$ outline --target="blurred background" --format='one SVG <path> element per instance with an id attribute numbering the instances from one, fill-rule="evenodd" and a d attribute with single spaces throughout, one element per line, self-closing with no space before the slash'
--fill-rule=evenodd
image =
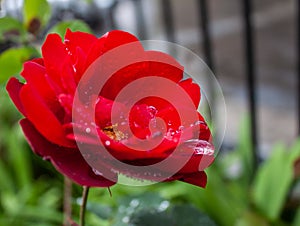
<path id="1" fill-rule="evenodd" d="M 3 209 L 3 221 L 2 225 L 11 225 L 21 213 L 13 208 L 21 203 L 32 208 L 41 208 L 38 203 L 48 202 L 53 211 L 43 217 L 32 215 L 34 210 L 29 211 L 29 218 L 42 218 L 35 225 L 56 225 L 60 220 L 62 193 L 62 179 L 51 166 L 32 154 L 25 142 L 17 123 L 21 117 L 16 111 L 7 97 L 4 86 L 8 78 L 19 73 L 23 62 L 33 57 L 39 56 L 39 48 L 48 32 L 57 32 L 63 35 L 66 28 L 94 33 L 99 37 L 109 30 L 120 29 L 133 33 L 140 39 L 164 40 L 176 43 L 190 49 L 202 58 L 210 67 L 220 83 L 225 99 L 227 111 L 226 131 L 222 149 L 224 153 L 208 173 L 211 181 L 206 190 L 200 191 L 187 185 L 170 184 L 147 188 L 134 192 L 129 188 L 117 187 L 111 199 L 104 198 L 107 206 L 100 205 L 90 209 L 95 214 L 90 216 L 91 225 L 119 225 L 133 223 L 129 219 L 132 215 L 123 223 L 123 214 L 119 223 L 115 220 L 109 220 L 110 224 L 106 220 L 111 219 L 111 215 L 103 216 L 100 210 L 115 213 L 122 197 L 144 192 L 155 191 L 149 196 L 139 196 L 142 200 L 146 197 L 146 203 L 155 196 L 160 203 L 192 203 L 200 211 L 208 215 L 210 223 L 194 224 L 185 223 L 180 225 L 254 225 L 300 225 L 298 175 L 297 159 L 300 155 L 300 144 L 296 142 L 300 126 L 299 119 L 299 48 L 298 32 L 299 23 L 298 0 L 234 0 L 228 1 L 212 0 L 47 0 L 24 1 L 20 0 L 0 0 L 1 7 L 0 14 L 0 95 L 0 157 L 0 185 L 2 181 L 0 210 Z M 40 184 L 35 189 L 37 193 L 47 190 L 50 194 L 42 202 L 32 193 L 19 188 L 29 184 Z M 29 195 L 21 201 L 10 193 L 11 189 Z M 91 195 L 93 200 L 97 200 L 98 196 L 108 195 L 102 191 Z M 80 196 L 80 188 L 75 187 L 74 196 Z M 50 177 L 55 177 L 52 184 L 44 184 Z M 159 205 L 154 204 L 153 210 L 160 212 Z M 125 205 L 130 205 L 133 199 L 129 199 Z M 19 144 L 14 143 L 15 139 L 20 139 Z M 24 221 L 17 221 L 19 225 L 23 225 Z M 78 202 L 74 200 L 75 211 Z M 100 217 L 103 222 L 97 223 Z M 282 182 L 277 178 L 285 178 Z M 94 215 L 98 216 L 96 221 Z"/>

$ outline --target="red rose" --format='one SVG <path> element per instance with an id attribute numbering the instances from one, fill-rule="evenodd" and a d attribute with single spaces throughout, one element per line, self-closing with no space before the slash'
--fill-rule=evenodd
<path id="1" fill-rule="evenodd" d="M 183 80 L 183 67 L 170 56 L 156 51 L 145 51 L 134 35 L 121 31 L 112 31 L 99 38 L 87 33 L 75 32 L 68 30 L 63 43 L 57 34 L 48 35 L 42 47 L 42 58 L 29 61 L 24 64 L 24 68 L 21 74 L 26 80 L 25 84 L 21 83 L 15 78 L 11 78 L 7 85 L 8 93 L 18 109 L 25 117 L 20 123 L 26 137 L 34 152 L 45 159 L 50 160 L 57 170 L 81 185 L 90 186 L 107 187 L 116 183 L 118 171 L 132 177 L 157 181 L 167 181 L 180 180 L 202 187 L 206 186 L 206 175 L 204 170 L 214 159 L 210 132 L 202 116 L 196 111 L 200 100 L 200 87 L 189 79 Z M 123 88 L 136 81 L 142 81 L 131 95 L 143 97 L 143 93 L 162 90 L 164 96 L 146 96 L 128 107 L 127 93 L 123 99 L 119 95 Z M 110 70 L 115 71 L 105 82 L 99 91 L 90 88 Z M 127 44 L 134 44 L 127 51 L 116 54 L 112 57 L 100 62 L 108 54 Z M 113 69 L 114 65 L 129 59 L 138 61 L 117 70 Z M 163 166 L 160 162 L 169 158 L 172 164 Z M 172 172 L 179 161 L 183 163 L 179 170 Z M 127 168 L 126 165 L 141 168 L 137 171 Z M 176 103 L 162 97 L 170 95 Z M 197 120 L 189 121 L 189 115 L 195 116 Z M 167 90 L 164 84 L 169 84 L 174 88 Z M 177 88 L 181 90 L 179 96 L 174 92 Z M 128 113 L 123 124 L 124 111 Z M 188 104 L 186 100 L 182 96 L 188 98 L 192 104 Z M 149 142 L 155 146 L 149 149 Z M 162 81 L 159 83 L 151 82 L 157 80 Z M 187 119 L 182 121 L 182 115 Z M 89 106 L 87 102 L 94 103 Z"/>

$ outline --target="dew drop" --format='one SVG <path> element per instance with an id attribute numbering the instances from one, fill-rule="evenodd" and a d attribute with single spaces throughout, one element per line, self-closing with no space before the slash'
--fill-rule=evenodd
<path id="1" fill-rule="evenodd" d="M 160 137 L 162 134 L 162 132 L 158 131 L 157 131 L 152 134 L 152 138 Z"/>
<path id="2" fill-rule="evenodd" d="M 83 153 L 83 157 L 86 158 L 90 158 L 90 154 L 87 154 Z"/>
<path id="3" fill-rule="evenodd" d="M 110 141 L 106 140 L 108 141 L 105 141 L 105 145 L 108 146 L 110 145 Z"/>
<path id="4" fill-rule="evenodd" d="M 153 106 L 149 106 L 148 109 L 152 116 L 155 116 L 157 112 L 157 109 Z"/>
<path id="5" fill-rule="evenodd" d="M 178 129 L 178 131 L 183 131 L 184 130 L 184 126 L 179 126 Z"/>
<path id="6" fill-rule="evenodd" d="M 201 141 L 203 140 L 199 141 L 198 140 L 196 147 L 194 147 L 195 153 L 195 154 L 204 155 L 213 155 L 214 153 L 214 149 L 212 145 L 209 142 L 205 141 Z"/>
<path id="7" fill-rule="evenodd" d="M 165 137 L 167 139 L 172 140 L 174 135 L 175 135 L 175 132 L 171 127 L 166 134 Z"/>
<path id="8" fill-rule="evenodd" d="M 103 174 L 97 170 L 93 168 L 92 169 L 93 171 L 96 175 L 103 176 Z"/>
<path id="9" fill-rule="evenodd" d="M 120 123 L 121 126 L 123 126 L 127 124 L 124 120 L 123 122 Z"/>
<path id="10" fill-rule="evenodd" d="M 75 66 L 73 66 L 73 69 L 76 74 L 77 70 Z M 73 53 L 69 54 L 72 55 L 72 54 Z"/>
<path id="11" fill-rule="evenodd" d="M 193 124 L 196 125 L 204 124 L 204 122 L 200 120 L 197 121 Z"/>
<path id="12" fill-rule="evenodd" d="M 86 130 L 86 133 L 90 133 L 91 131 L 91 129 L 90 128 L 86 128 L 85 132 Z"/>

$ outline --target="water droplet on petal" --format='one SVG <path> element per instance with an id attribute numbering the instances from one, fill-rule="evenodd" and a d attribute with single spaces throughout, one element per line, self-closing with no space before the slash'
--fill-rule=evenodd
<path id="1" fill-rule="evenodd" d="M 82 154 L 84 158 L 90 158 L 90 154 L 86 154 L 84 153 Z"/>
<path id="2" fill-rule="evenodd" d="M 160 137 L 162 134 L 162 132 L 158 131 L 157 131 L 152 134 L 152 138 Z"/>
<path id="3" fill-rule="evenodd" d="M 151 114 L 152 117 L 156 115 L 157 111 L 157 109 L 153 106 L 149 106 L 148 109 Z"/>
<path id="4" fill-rule="evenodd" d="M 90 133 L 91 131 L 91 129 L 90 128 L 86 128 L 85 132 L 86 130 L 86 133 Z"/>
<path id="5" fill-rule="evenodd" d="M 105 145 L 108 146 L 111 144 L 110 141 L 106 140 L 108 141 L 105 141 Z"/>
<path id="6" fill-rule="evenodd" d="M 175 131 L 171 128 L 170 127 L 167 133 L 166 132 L 165 138 L 169 140 L 172 140 L 174 135 L 175 135 Z"/>
<path id="7" fill-rule="evenodd" d="M 184 126 L 179 126 L 178 129 L 178 131 L 183 131 L 184 130 Z"/>
<path id="8" fill-rule="evenodd" d="M 197 121 L 193 124 L 196 125 L 204 124 L 204 122 L 200 120 Z"/>
<path id="9" fill-rule="evenodd" d="M 202 141 L 198 141 L 197 145 L 195 147 L 194 146 L 195 154 L 204 155 L 213 155 L 214 153 L 214 149 L 213 147 L 209 142 L 201 140 Z"/>
<path id="10" fill-rule="evenodd" d="M 97 170 L 93 168 L 92 169 L 93 171 L 96 175 L 103 176 L 103 174 Z"/>

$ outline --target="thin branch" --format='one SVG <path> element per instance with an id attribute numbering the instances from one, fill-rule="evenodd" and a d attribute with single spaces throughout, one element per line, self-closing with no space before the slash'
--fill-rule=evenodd
<path id="1" fill-rule="evenodd" d="M 72 211 L 72 182 L 69 178 L 65 177 L 64 178 L 64 226 L 69 226 L 71 225 Z"/>
<path id="2" fill-rule="evenodd" d="M 83 186 L 82 201 L 80 211 L 80 226 L 84 226 L 85 224 L 85 217 L 86 207 L 88 196 L 89 191 L 89 187 L 85 186 Z"/>

